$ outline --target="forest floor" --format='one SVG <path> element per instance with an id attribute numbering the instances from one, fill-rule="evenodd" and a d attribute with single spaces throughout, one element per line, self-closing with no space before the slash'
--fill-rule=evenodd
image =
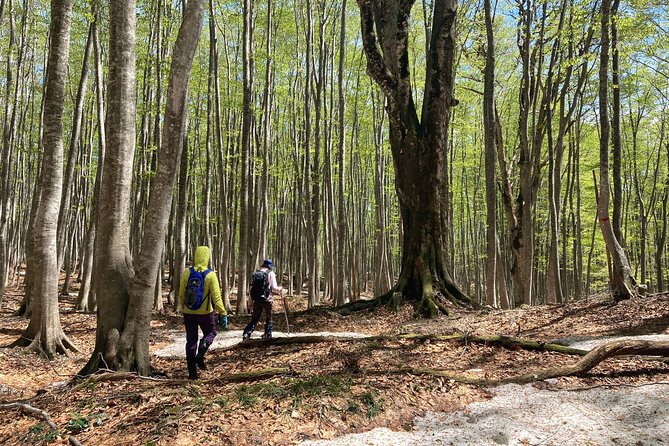
<path id="1" fill-rule="evenodd" d="M 149 379 L 127 374 L 108 374 L 72 381 L 91 355 L 95 338 L 95 315 L 72 311 L 75 294 L 61 298 L 61 322 L 67 336 L 79 347 L 80 353 L 51 361 L 7 347 L 27 326 L 26 320 L 10 316 L 20 303 L 21 289 L 8 288 L 0 312 L 0 403 L 22 402 L 49 415 L 57 432 L 40 416 L 15 408 L 0 409 L 0 445 L 54 444 L 113 445 L 259 445 L 320 444 L 342 445 L 475 444 L 561 445 L 570 444 L 618 444 L 661 445 L 669 436 L 666 420 L 669 403 L 669 364 L 645 357 L 630 356 L 607 359 L 582 377 L 562 377 L 524 385 L 488 386 L 464 383 L 467 379 L 500 380 L 539 370 L 574 364 L 581 357 L 561 353 L 510 348 L 466 340 L 472 336 L 502 335 L 545 342 L 568 343 L 622 336 L 669 335 L 669 294 L 648 296 L 614 304 L 600 296 L 563 305 L 546 305 L 507 311 L 467 311 L 454 308 L 451 315 L 430 320 L 416 319 L 409 304 L 394 312 L 385 307 L 372 311 L 354 311 L 323 308 L 306 311 L 306 296 L 289 297 L 291 335 L 302 334 L 291 343 L 255 340 L 238 344 L 247 316 L 230 316 L 230 330 L 221 333 L 207 358 L 208 368 L 198 381 L 187 381 L 180 316 L 170 310 L 153 316 L 151 340 L 152 364 L 157 373 Z M 629 417 L 638 413 L 645 434 L 635 443 Z M 278 338 L 287 332 L 283 313 L 274 314 L 274 328 Z M 436 335 L 465 334 L 465 340 L 435 339 Z M 539 432 L 522 433 L 519 428 L 533 425 L 535 416 Z M 599 413 L 609 411 L 613 418 L 599 422 Z M 320 332 L 326 342 L 304 335 Z M 625 412 L 610 411 L 619 405 Z"/>

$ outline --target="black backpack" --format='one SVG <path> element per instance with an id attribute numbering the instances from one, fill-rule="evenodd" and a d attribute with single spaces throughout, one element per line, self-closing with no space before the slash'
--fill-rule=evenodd
<path id="1" fill-rule="evenodd" d="M 252 274 L 250 293 L 252 300 L 258 300 L 265 301 L 269 300 L 271 293 L 269 282 L 269 271 L 257 270 Z"/>

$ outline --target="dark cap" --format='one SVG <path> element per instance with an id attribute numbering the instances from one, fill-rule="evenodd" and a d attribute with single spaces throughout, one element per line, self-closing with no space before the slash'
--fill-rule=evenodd
<path id="1" fill-rule="evenodd" d="M 262 266 L 265 266 L 271 269 L 273 269 L 273 263 L 271 259 L 265 259 L 263 262 Z"/>

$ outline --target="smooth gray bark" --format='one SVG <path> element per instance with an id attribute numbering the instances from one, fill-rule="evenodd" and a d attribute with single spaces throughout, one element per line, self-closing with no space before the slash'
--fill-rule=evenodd
<path id="1" fill-rule="evenodd" d="M 60 324 L 58 301 L 58 274 L 56 241 L 57 237 L 57 224 L 61 198 L 63 171 L 63 125 L 62 120 L 70 41 L 70 27 L 72 16 L 72 2 L 67 0 L 52 0 L 51 5 L 50 42 L 44 105 L 45 106 L 41 182 L 41 199 L 38 206 L 32 235 L 34 240 L 34 260 L 31 264 L 33 281 L 33 309 L 29 325 L 19 339 L 11 345 L 16 346 L 27 346 L 27 350 L 37 352 L 49 358 L 77 350 L 65 335 Z"/>

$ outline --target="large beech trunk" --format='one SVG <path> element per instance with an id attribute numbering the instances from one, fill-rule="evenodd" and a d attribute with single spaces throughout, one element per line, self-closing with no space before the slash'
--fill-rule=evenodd
<path id="1" fill-rule="evenodd" d="M 100 304 L 98 315 L 98 329 L 95 351 L 81 374 L 91 373 L 103 366 L 123 371 L 135 370 L 142 376 L 151 372 L 149 349 L 149 332 L 156 279 L 161 263 L 162 249 L 165 239 L 177 166 L 181 155 L 186 122 L 188 81 L 193 58 L 200 34 L 203 19 L 205 0 L 191 0 L 186 8 L 175 46 L 170 74 L 160 159 L 150 198 L 145 230 L 135 268 L 138 274 L 131 278 L 126 236 L 124 245 L 118 238 L 112 243 L 101 241 L 100 245 L 112 253 L 126 253 L 124 266 L 122 256 L 118 255 L 114 264 L 121 267 L 114 270 L 98 265 L 100 278 L 105 273 L 107 279 L 114 282 L 96 282 Z M 134 41 L 134 1 L 130 0 L 116 11 L 118 29 L 112 31 L 125 34 L 126 41 Z M 123 122 L 112 121 L 108 127 L 111 142 L 113 137 L 121 138 L 128 149 L 133 143 L 127 136 L 134 133 L 134 125 L 125 127 Z M 124 172 L 131 163 L 132 158 L 113 159 L 110 152 L 105 160 L 105 173 L 114 166 L 123 167 Z M 134 97 L 133 85 L 122 82 L 126 93 L 116 102 L 110 101 L 109 114 L 113 112 L 113 106 Z M 129 57 L 117 59 L 119 70 L 134 70 L 134 50 Z M 118 293 L 119 301 L 113 302 L 108 300 L 112 292 Z M 110 74 L 110 91 L 115 80 L 130 78 L 116 78 Z M 103 203 L 102 215 L 108 216 L 117 215 L 106 212 Z M 110 51 L 110 57 L 113 67 L 115 54 Z M 133 105 L 128 108 L 124 113 L 134 111 Z M 120 227 L 126 232 L 128 228 L 122 223 Z M 115 36 L 112 32 L 112 43 Z"/>
<path id="2" fill-rule="evenodd" d="M 370 0 L 357 0 L 361 13 L 361 25 L 368 72 L 386 96 L 392 154 L 396 171 L 396 185 L 403 225 L 402 261 L 399 279 L 388 295 L 397 292 L 419 303 L 419 311 L 432 317 L 440 310 L 447 312 L 440 296 L 458 304 L 474 304 L 471 300 L 461 292 L 450 277 L 446 263 L 444 217 L 446 213 L 445 186 L 445 165 L 450 109 L 458 103 L 453 97 L 456 5 L 455 0 L 446 0 L 435 4 L 432 21 L 433 27 L 428 48 L 423 107 L 420 120 L 413 100 L 408 51 L 409 19 L 413 2 Z"/>
<path id="3" fill-rule="evenodd" d="M 51 4 L 50 48 L 47 69 L 48 73 L 45 91 L 45 108 L 43 141 L 42 170 L 40 177 L 42 195 L 37 210 L 32 235 L 34 243 L 34 258 L 30 264 L 33 283 L 33 309 L 29 325 L 19 338 L 11 345 L 16 346 L 26 346 L 29 351 L 38 352 L 51 359 L 55 354 L 78 350 L 64 334 L 60 324 L 58 301 L 58 276 L 56 240 L 57 236 L 57 223 L 61 197 L 63 172 L 63 154 L 62 121 L 66 78 L 70 39 L 70 27 L 72 15 L 72 1 L 54 1 Z"/>
<path id="4" fill-rule="evenodd" d="M 144 376 L 150 372 L 149 351 L 149 331 L 157 276 L 162 265 L 161 256 L 166 235 L 178 163 L 181 156 L 182 144 L 185 134 L 187 111 L 188 85 L 191 68 L 201 31 L 206 0 L 190 0 L 187 5 L 175 45 L 170 72 L 165 114 L 165 122 L 157 172 L 151 192 L 145 230 L 141 243 L 141 250 L 135 266 L 137 273 L 132 284 L 125 328 L 120 338 L 117 360 L 120 370 L 136 370 Z"/>
<path id="5" fill-rule="evenodd" d="M 130 187 L 132 180 L 132 163 L 135 147 L 135 107 L 136 91 L 135 78 L 136 56 L 135 52 L 136 0 L 113 0 L 109 5 L 110 36 L 107 114 L 105 118 L 105 139 L 106 149 L 99 195 L 93 274 L 95 292 L 98 302 L 96 342 L 92 356 L 79 374 L 95 373 L 99 368 L 118 368 L 116 355 L 120 335 L 124 329 L 130 294 L 130 285 L 134 274 L 129 246 Z"/>

